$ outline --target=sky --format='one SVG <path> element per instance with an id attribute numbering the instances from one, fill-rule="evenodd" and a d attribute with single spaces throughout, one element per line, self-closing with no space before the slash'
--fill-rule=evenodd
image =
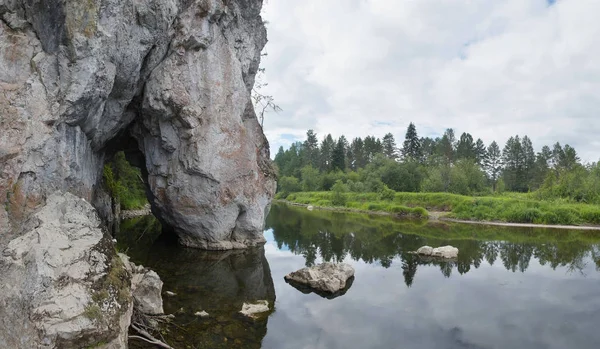
<path id="1" fill-rule="evenodd" d="M 336 138 L 343 134 L 349 139 L 371 135 L 381 137 L 390 131 L 401 146 L 409 122 L 415 123 L 419 136 L 438 137 L 448 128 L 454 128 L 457 137 L 465 131 L 489 144 L 495 139 L 502 148 L 511 135 L 529 135 L 537 152 L 543 146 L 558 142 L 575 147 L 583 161 L 599 161 L 600 154 L 600 0 L 265 0 L 263 11 L 269 38 L 261 65 L 266 69 L 261 81 L 268 83 L 260 92 L 272 96 L 283 110 L 278 113 L 270 112 L 265 115 L 264 130 L 270 142 L 273 157 L 280 146 L 287 148 L 293 141 L 304 141 L 307 129 L 313 129 L 321 140 L 329 132 Z"/>

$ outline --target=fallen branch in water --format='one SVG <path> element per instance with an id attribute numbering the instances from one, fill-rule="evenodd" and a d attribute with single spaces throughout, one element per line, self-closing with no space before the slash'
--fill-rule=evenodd
<path id="1" fill-rule="evenodd" d="M 138 327 L 134 324 L 131 324 L 131 328 L 138 332 L 141 336 L 130 335 L 128 339 L 138 339 L 143 340 L 151 344 L 153 344 L 163 348 L 170 349 L 174 349 L 174 348 L 163 342 L 157 339 L 150 334 L 146 331 Z"/>

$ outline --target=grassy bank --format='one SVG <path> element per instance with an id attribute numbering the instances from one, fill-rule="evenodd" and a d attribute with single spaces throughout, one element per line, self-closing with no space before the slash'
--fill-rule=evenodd
<path id="1" fill-rule="evenodd" d="M 379 194 L 375 193 L 351 193 L 345 194 L 345 205 L 338 205 L 334 204 L 334 193 L 330 192 L 304 192 L 300 193 L 289 194 L 285 200 L 294 203 L 318 206 L 319 207 L 329 207 L 346 208 L 356 212 L 383 212 L 399 216 L 403 216 L 415 218 L 428 218 L 428 213 L 425 208 L 414 205 L 409 206 L 400 204 L 390 201 L 385 201 L 379 200 Z"/>
<path id="2" fill-rule="evenodd" d="M 416 216 L 427 217 L 427 210 L 449 212 L 449 217 L 464 220 L 489 221 L 559 225 L 600 225 L 600 206 L 570 202 L 563 200 L 546 201 L 538 200 L 527 194 L 509 194 L 501 196 L 475 197 L 444 193 L 396 193 L 384 201 L 379 193 L 345 193 L 345 202 L 343 206 L 333 204 L 335 192 L 301 192 L 291 194 L 286 197 L 287 201 L 317 206 L 332 207 L 345 207 L 371 211 L 398 212 Z"/>

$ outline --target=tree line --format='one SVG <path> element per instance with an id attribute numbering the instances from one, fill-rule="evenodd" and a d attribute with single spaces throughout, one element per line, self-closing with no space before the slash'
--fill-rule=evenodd
<path id="1" fill-rule="evenodd" d="M 441 137 L 419 137 L 415 124 L 410 123 L 401 146 L 397 146 L 394 136 L 390 132 L 380 139 L 373 136 L 359 137 L 349 140 L 343 135 L 335 140 L 329 133 L 320 142 L 314 130 L 307 130 L 305 141 L 293 143 L 287 150 L 280 146 L 274 160 L 279 172 L 278 191 L 282 197 L 292 192 L 330 190 L 336 182 L 354 192 L 380 192 L 389 189 L 408 192 L 447 192 L 468 195 L 481 195 L 505 191 L 522 192 L 535 192 L 542 198 L 566 198 L 581 202 L 600 203 L 600 165 L 596 163 L 583 164 L 575 149 L 566 143 L 563 147 L 558 141 L 551 146 L 545 145 L 536 153 L 531 140 L 527 135 L 510 137 L 502 149 L 496 140 L 487 145 L 479 138 L 475 139 L 471 134 L 464 132 L 457 138 L 453 129 L 447 129 Z"/>

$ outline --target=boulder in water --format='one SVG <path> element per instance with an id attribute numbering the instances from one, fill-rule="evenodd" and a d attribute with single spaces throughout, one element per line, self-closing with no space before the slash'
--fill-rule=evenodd
<path id="1" fill-rule="evenodd" d="M 354 269 L 349 264 L 343 263 L 337 264 L 326 262 L 312 267 L 306 267 L 291 273 L 285 276 L 286 281 L 303 285 L 308 287 L 317 291 L 325 292 L 333 294 L 346 289 L 347 281 L 354 276 Z"/>
<path id="2" fill-rule="evenodd" d="M 269 302 L 266 300 L 260 300 L 254 303 L 244 303 L 240 312 L 242 314 L 249 317 L 253 318 L 257 318 L 260 314 L 268 312 L 270 310 L 269 306 Z"/>
<path id="3" fill-rule="evenodd" d="M 417 254 L 425 256 L 437 257 L 449 259 L 457 258 L 459 250 L 455 247 L 447 245 L 449 246 L 444 246 L 436 248 L 433 248 L 429 246 L 424 246 L 419 248 L 416 252 Z"/>

